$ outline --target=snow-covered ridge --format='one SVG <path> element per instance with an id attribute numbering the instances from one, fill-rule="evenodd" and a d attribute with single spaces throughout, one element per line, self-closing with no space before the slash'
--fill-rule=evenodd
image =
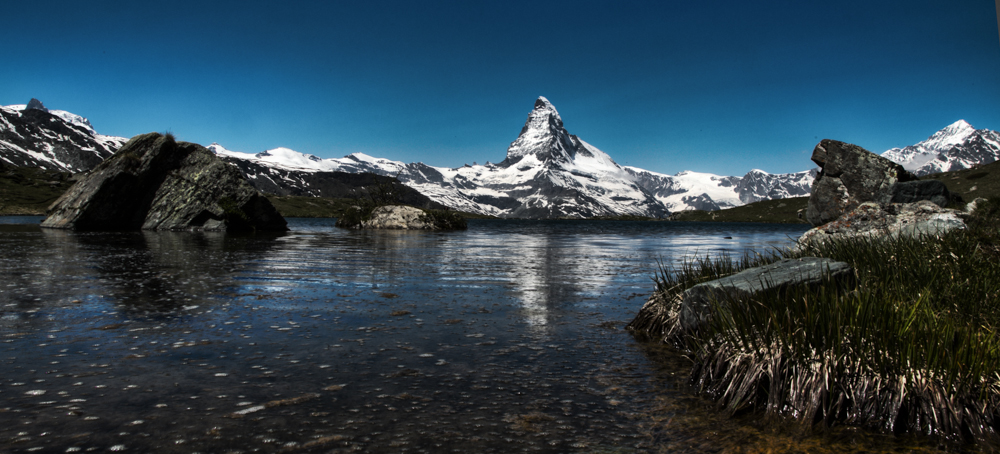
<path id="1" fill-rule="evenodd" d="M 93 135 L 98 135 L 87 118 L 73 113 L 62 110 L 58 110 L 48 109 L 47 112 L 61 118 L 67 122 L 85 129 Z M 5 109 L 18 112 L 22 111 L 28 106 L 25 104 L 16 104 L 18 105 L 1 106 Z"/>
<path id="2" fill-rule="evenodd" d="M 960 120 L 934 133 L 927 139 L 917 144 L 901 148 L 894 148 L 882 153 L 882 156 L 900 164 L 907 170 L 919 176 L 937 173 L 967 169 L 976 165 L 994 162 L 1000 159 L 1000 133 L 986 129 L 976 129 L 964 120 Z"/>
<path id="3" fill-rule="evenodd" d="M 17 166 L 38 167 L 61 171 L 80 172 L 91 169 L 112 154 L 126 142 L 126 138 L 98 134 L 86 118 L 66 111 L 40 108 L 37 112 L 25 111 L 27 104 L 0 106 L 0 161 Z"/>

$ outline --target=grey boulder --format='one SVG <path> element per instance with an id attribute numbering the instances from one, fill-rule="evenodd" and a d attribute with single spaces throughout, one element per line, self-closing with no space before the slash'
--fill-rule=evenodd
<path id="1" fill-rule="evenodd" d="M 866 202 L 889 203 L 892 197 L 892 190 L 897 183 L 915 180 L 916 177 L 907 172 L 902 166 L 855 145 L 833 140 L 824 139 L 815 147 L 811 159 L 822 168 L 813 183 L 806 213 L 807 220 L 816 227 L 837 219 L 843 214 Z"/>

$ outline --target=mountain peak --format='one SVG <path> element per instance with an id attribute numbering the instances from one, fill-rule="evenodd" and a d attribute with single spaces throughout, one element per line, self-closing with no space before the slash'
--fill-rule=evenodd
<path id="1" fill-rule="evenodd" d="M 48 112 L 48 109 L 44 107 L 41 101 L 35 98 L 32 98 L 26 106 L 24 110 L 29 110 L 34 109 L 43 111 Z"/>
<path id="2" fill-rule="evenodd" d="M 938 131 L 926 140 L 917 145 L 929 150 L 942 151 L 951 147 L 962 143 L 970 136 L 976 132 L 975 128 L 964 120 L 959 120 Z"/>
<path id="3" fill-rule="evenodd" d="M 529 114 L 527 120 L 518 137 L 508 148 L 507 157 L 500 165 L 507 166 L 517 163 L 527 156 L 534 156 L 538 161 L 543 162 L 553 159 L 567 159 L 571 154 L 571 150 L 574 146 L 557 110 L 545 97 L 541 96 L 535 101 L 533 110 Z"/>
<path id="4" fill-rule="evenodd" d="M 529 116 L 522 133 L 528 128 L 547 129 L 559 129 L 563 128 L 563 123 L 559 114 L 555 106 L 544 97 L 540 96 L 535 102 L 533 110 Z"/>
<path id="5" fill-rule="evenodd" d="M 556 110 L 554 106 L 548 100 L 548 99 L 543 96 L 539 96 L 535 102 L 534 107 L 536 109 L 546 109 L 554 111 Z"/>

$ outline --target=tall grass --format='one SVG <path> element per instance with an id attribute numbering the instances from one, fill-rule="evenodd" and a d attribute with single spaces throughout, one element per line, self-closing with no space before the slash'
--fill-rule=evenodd
<path id="1" fill-rule="evenodd" d="M 1000 324 L 1000 199 L 993 199 L 973 213 L 967 229 L 938 237 L 900 238 L 857 238 L 811 245 L 781 254 L 695 259 L 673 270 L 662 266 L 656 276 L 658 299 L 664 304 L 677 304 L 682 291 L 692 285 L 785 257 L 820 256 L 848 262 L 856 271 L 855 285 L 845 290 L 833 285 L 756 295 L 750 299 L 717 301 L 709 327 L 694 334 L 665 329 L 668 339 L 688 350 L 695 363 L 691 379 L 732 412 L 758 410 L 791 416 L 806 423 L 853 424 L 888 431 L 913 431 L 983 441 L 995 446 L 1000 425 L 1000 339 L 995 331 Z"/>

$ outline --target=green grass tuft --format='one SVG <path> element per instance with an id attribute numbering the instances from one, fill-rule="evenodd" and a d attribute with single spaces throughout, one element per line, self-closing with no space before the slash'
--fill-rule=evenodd
<path id="1" fill-rule="evenodd" d="M 685 334 L 665 329 L 668 340 L 686 350 L 695 363 L 691 379 L 732 413 L 758 410 L 797 418 L 807 423 L 849 424 L 889 431 L 912 431 L 996 443 L 1000 420 L 1000 339 L 995 332 L 1000 325 L 1000 197 L 979 206 L 965 229 L 937 238 L 857 238 L 811 245 L 798 251 L 738 257 L 698 258 L 673 269 L 662 266 L 656 276 L 656 300 L 667 306 L 678 304 L 679 294 L 693 285 L 786 257 L 821 256 L 850 263 L 857 273 L 854 283 L 844 290 L 828 284 L 816 290 L 796 289 L 780 294 L 759 294 L 747 301 L 718 301 L 710 326 L 701 332 Z M 634 321 L 632 329 L 650 327 Z"/>

